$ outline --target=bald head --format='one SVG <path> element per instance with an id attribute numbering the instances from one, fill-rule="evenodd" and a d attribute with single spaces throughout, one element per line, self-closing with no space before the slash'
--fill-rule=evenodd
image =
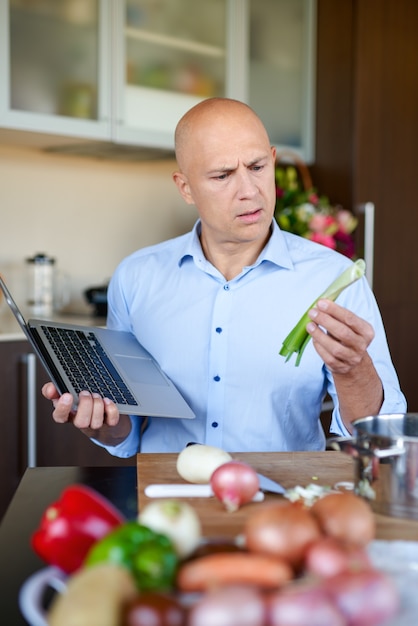
<path id="1" fill-rule="evenodd" d="M 202 101 L 187 112 L 178 122 L 175 133 L 175 150 L 178 166 L 181 171 L 187 170 L 189 162 L 196 158 L 196 151 L 202 148 L 210 139 L 213 134 L 218 134 L 223 125 L 228 128 L 237 128 L 237 132 L 248 124 L 254 125 L 262 138 L 269 144 L 267 132 L 259 117 L 248 105 L 236 100 L 224 98 L 211 98 Z"/>

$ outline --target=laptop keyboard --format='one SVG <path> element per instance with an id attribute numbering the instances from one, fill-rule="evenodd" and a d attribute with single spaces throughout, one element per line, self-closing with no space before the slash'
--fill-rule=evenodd
<path id="1" fill-rule="evenodd" d="M 45 326 L 41 326 L 65 372 L 77 393 L 84 389 L 110 399 L 117 404 L 137 405 L 136 401 L 103 349 L 99 341 L 93 331 L 85 332 L 78 330 L 64 329 Z"/>

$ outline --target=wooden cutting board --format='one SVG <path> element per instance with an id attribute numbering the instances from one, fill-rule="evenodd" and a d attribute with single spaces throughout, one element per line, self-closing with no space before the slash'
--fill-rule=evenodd
<path id="1" fill-rule="evenodd" d="M 352 458 L 341 452 L 327 451 L 316 452 L 231 453 L 233 458 L 247 462 L 257 471 L 279 482 L 287 489 L 297 485 L 306 486 L 311 483 L 326 486 L 332 486 L 341 481 L 354 481 L 354 464 Z M 193 505 L 201 520 L 203 534 L 208 537 L 230 538 L 239 534 L 248 515 L 264 503 L 250 503 L 233 513 L 229 513 L 217 499 L 213 498 L 185 498 L 184 500 Z M 177 453 L 144 453 L 137 456 L 138 498 L 139 510 L 152 500 L 143 494 L 147 484 L 160 483 L 185 483 L 176 470 Z M 418 540 L 418 522 L 404 519 L 376 515 L 377 529 L 377 539 L 391 539 Z M 266 494 L 264 502 L 283 500 L 281 495 Z"/>

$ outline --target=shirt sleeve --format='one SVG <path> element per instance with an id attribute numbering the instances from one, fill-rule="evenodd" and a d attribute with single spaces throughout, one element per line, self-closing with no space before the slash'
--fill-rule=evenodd
<path id="1" fill-rule="evenodd" d="M 105 449 L 113 456 L 121 458 L 128 458 L 134 456 L 139 452 L 141 433 L 141 427 L 143 420 L 137 416 L 133 416 L 129 416 L 131 423 L 131 431 L 127 438 L 121 443 L 115 446 L 109 446 L 102 443 L 96 439 L 92 438 L 90 440 L 97 445 Z"/>
<path id="2" fill-rule="evenodd" d="M 406 399 L 400 388 L 397 374 L 392 361 L 382 320 L 378 306 L 374 296 L 364 278 L 348 290 L 346 299 L 341 298 L 341 304 L 351 310 L 355 311 L 357 315 L 369 321 L 374 329 L 375 336 L 368 349 L 371 358 L 382 383 L 384 398 L 378 414 L 404 413 L 407 409 Z M 330 431 L 341 436 L 352 436 L 344 424 L 340 414 L 337 394 L 331 373 L 327 369 L 328 386 L 327 390 L 334 403 L 334 408 L 331 422 Z"/>
<path id="3" fill-rule="evenodd" d="M 122 269 L 123 262 L 121 266 L 117 268 L 110 282 L 108 289 L 108 303 L 107 328 L 118 330 L 130 331 L 128 306 L 126 304 L 122 288 L 123 282 L 120 278 L 123 273 Z M 92 442 L 108 451 L 113 456 L 121 458 L 128 458 L 138 454 L 140 447 L 141 435 L 141 431 L 144 419 L 139 416 L 133 415 L 129 415 L 131 423 L 131 431 L 127 438 L 120 444 L 113 446 L 107 446 L 94 438 L 90 438 Z M 117 313 L 113 304 L 116 301 L 119 305 Z"/>

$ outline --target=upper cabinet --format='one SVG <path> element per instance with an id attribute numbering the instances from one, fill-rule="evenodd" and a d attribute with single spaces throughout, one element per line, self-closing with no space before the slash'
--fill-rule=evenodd
<path id="1" fill-rule="evenodd" d="M 0 127 L 92 139 L 109 139 L 111 113 L 109 64 L 111 59 L 109 8 L 106 3 L 93 0 L 33 0 L 0 0 L 0 47 Z"/>
<path id="2" fill-rule="evenodd" d="M 315 0 L 59 0 L 0 0 L 0 128 L 46 134 L 52 141 L 99 140 L 121 145 L 172 150 L 175 125 L 183 113 L 200 100 L 213 96 L 228 96 L 248 102 L 261 116 L 275 145 L 292 148 L 308 161 L 312 161 L 314 137 Z"/>
<path id="3" fill-rule="evenodd" d="M 115 29 L 115 73 L 116 87 L 115 112 L 116 116 L 115 139 L 120 142 L 149 144 L 172 148 L 174 128 L 180 117 L 190 108 L 204 98 L 225 95 L 227 91 L 227 57 L 232 53 L 228 50 L 227 15 L 228 0 L 128 0 L 124 3 L 116 3 L 114 19 Z"/>
<path id="4" fill-rule="evenodd" d="M 316 39 L 316 0 L 250 0 L 248 14 L 250 32 L 247 58 L 248 62 L 247 71 L 248 80 L 247 91 L 243 98 L 259 113 L 266 126 L 272 143 L 281 148 L 291 148 L 309 163 L 314 160 Z"/>

